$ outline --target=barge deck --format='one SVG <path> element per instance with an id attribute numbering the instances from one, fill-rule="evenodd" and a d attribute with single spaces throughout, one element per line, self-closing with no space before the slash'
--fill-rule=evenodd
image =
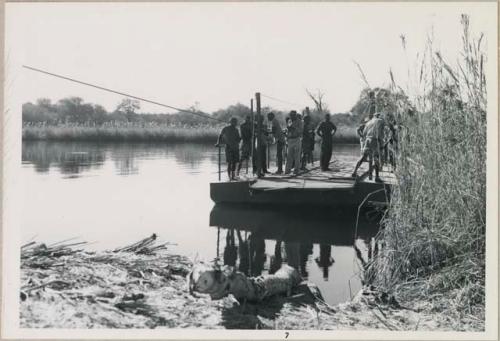
<path id="1" fill-rule="evenodd" d="M 239 180 L 215 182 L 210 184 L 210 196 L 215 203 L 222 204 L 283 205 L 296 205 L 345 206 L 359 205 L 365 200 L 384 202 L 388 202 L 390 198 L 390 191 L 392 186 L 396 181 L 394 175 L 387 166 L 380 173 L 381 182 L 376 182 L 367 178 L 367 164 L 363 164 L 358 173 L 358 178 L 350 177 L 354 166 L 353 162 L 334 160 L 330 165 L 330 171 L 321 171 L 318 166 L 298 175 L 267 175 L 261 179 L 251 176 L 242 176 Z"/>

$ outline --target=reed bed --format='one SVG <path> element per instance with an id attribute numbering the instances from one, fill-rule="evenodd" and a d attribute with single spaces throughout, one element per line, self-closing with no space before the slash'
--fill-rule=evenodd
<path id="1" fill-rule="evenodd" d="M 123 124 L 114 125 L 68 124 L 51 125 L 39 124 L 27 124 L 23 126 L 22 135 L 23 140 L 75 141 L 119 142 L 182 142 L 205 143 L 215 143 L 222 126 L 203 125 L 193 126 L 159 125 Z M 356 127 L 344 126 L 340 126 L 334 137 L 334 142 L 343 144 L 348 143 L 355 143 L 359 142 L 356 132 Z"/>
<path id="2" fill-rule="evenodd" d="M 418 87 L 420 91 L 414 98 L 414 107 L 398 104 L 397 120 L 400 127 L 396 175 L 399 183 L 394 189 L 388 212 L 383 221 L 384 229 L 377 238 L 382 244 L 381 252 L 371 265 L 371 269 L 378 274 L 376 278 L 377 284 L 385 289 L 394 291 L 405 300 L 414 302 L 425 301 L 448 317 L 449 323 L 457 330 L 465 329 L 463 321 L 472 321 L 484 329 L 485 277 L 486 185 L 486 78 L 483 70 L 486 60 L 481 43 L 483 38 L 471 39 L 468 16 L 462 17 L 463 33 L 463 52 L 457 65 L 448 64 L 430 43 L 420 63 Z"/>
<path id="3" fill-rule="evenodd" d="M 27 125 L 23 126 L 22 136 L 24 140 L 78 141 L 120 142 L 182 142 L 205 143 L 214 143 L 217 139 L 221 127 L 207 125 L 195 126 L 153 125 L 138 125 L 134 124 L 91 126 L 93 125 L 83 125 L 62 124 L 58 125 Z"/>

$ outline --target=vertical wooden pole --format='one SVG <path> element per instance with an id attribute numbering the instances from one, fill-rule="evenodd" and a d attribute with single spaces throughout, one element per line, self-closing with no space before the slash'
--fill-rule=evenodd
<path id="1" fill-rule="evenodd" d="M 253 111 L 253 97 L 250 101 L 250 112 L 252 115 L 252 148 L 250 152 L 250 156 L 252 159 L 252 173 L 253 171 L 257 165 L 256 165 L 254 160 L 255 154 L 254 156 L 255 142 L 255 119 Z"/>
<path id="2" fill-rule="evenodd" d="M 266 167 L 269 171 L 271 157 L 270 154 L 270 147 L 269 138 L 267 138 L 267 154 L 266 152 L 267 160 L 267 164 L 266 162 L 267 167 Z M 268 125 L 266 122 L 265 128 L 267 133 L 268 133 L 269 133 Z M 268 137 L 268 136 L 266 133 L 266 137 Z"/>
<path id="3" fill-rule="evenodd" d="M 220 238 L 220 227 L 217 227 L 217 247 L 216 251 L 217 255 L 216 254 L 216 259 L 219 260 L 220 248 L 219 250 Z"/>
<path id="4" fill-rule="evenodd" d="M 219 144 L 218 149 L 218 180 L 221 181 L 221 147 Z"/>
<path id="5" fill-rule="evenodd" d="M 252 149 L 250 153 L 250 157 L 252 158 L 252 169 L 257 169 L 254 167 L 258 166 L 255 164 L 254 158 L 255 140 L 255 119 L 253 111 L 253 97 L 250 101 L 250 111 L 252 115 Z"/>
<path id="6" fill-rule="evenodd" d="M 310 110 L 308 106 L 306 106 L 305 111 L 307 116 L 309 116 L 311 120 L 310 113 Z M 311 164 L 314 165 L 314 152 L 311 152 Z M 312 142 L 313 144 L 313 149 L 314 151 L 315 132 L 313 132 Z M 311 121 L 310 121 L 311 123 L 313 122 Z M 307 164 L 307 159 L 306 162 Z"/>
<path id="7" fill-rule="evenodd" d="M 257 160 L 257 175 L 261 177 L 262 171 L 262 164 L 266 160 L 262 160 L 262 156 L 260 152 L 262 145 L 261 147 L 262 142 L 261 139 L 262 129 L 261 108 L 261 99 L 259 91 L 255 94 L 256 104 L 257 128 Z"/>
<path id="8" fill-rule="evenodd" d="M 254 168 L 255 170 L 255 166 L 253 158 L 254 158 L 253 151 L 255 148 L 255 120 L 253 112 L 253 98 L 251 98 L 250 101 L 250 114 L 252 118 L 252 145 L 250 149 L 250 159 L 252 163 L 252 173 Z M 248 161 L 247 163 L 247 174 L 248 172 Z"/>

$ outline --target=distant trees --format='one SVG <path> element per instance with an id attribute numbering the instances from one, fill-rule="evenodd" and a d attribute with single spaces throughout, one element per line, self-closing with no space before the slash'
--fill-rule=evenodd
<path id="1" fill-rule="evenodd" d="M 24 103 L 22 107 L 22 118 L 24 124 L 39 123 L 53 125 L 70 123 L 92 125 L 115 124 L 169 125 L 195 126 L 200 125 L 219 125 L 229 121 L 231 117 L 235 117 L 242 123 L 246 116 L 251 114 L 249 106 L 239 103 L 218 110 L 209 114 L 201 112 L 196 104 L 187 109 L 194 113 L 182 112 L 170 114 L 163 114 L 139 113 L 141 107 L 139 101 L 127 98 L 120 101 L 113 112 L 107 112 L 105 108 L 98 104 L 86 103 L 81 97 L 68 97 L 53 103 L 50 99 L 40 98 L 34 103 Z M 359 99 L 352 108 L 350 113 L 340 113 L 332 114 L 332 121 L 337 124 L 350 126 L 358 124 L 367 113 L 366 109 L 368 105 L 368 91 L 373 90 L 375 94 L 375 98 L 378 110 L 383 110 L 390 112 L 397 101 L 408 101 L 403 93 L 394 93 L 387 89 L 381 88 L 376 89 L 364 89 L 361 93 Z M 307 91 L 316 106 L 309 111 L 313 124 L 317 125 L 323 119 L 325 114 L 330 112 L 324 101 L 324 93 L 320 90 L 314 92 Z M 282 111 L 267 107 L 263 107 L 261 112 L 265 115 L 272 110 L 278 120 L 284 124 L 288 111 Z M 295 109 L 300 111 L 300 107 Z"/>
<path id="2" fill-rule="evenodd" d="M 323 101 L 324 93 L 320 90 L 318 89 L 316 93 L 311 93 L 307 88 L 306 91 L 308 95 L 313 101 L 315 103 L 316 109 L 317 112 L 321 113 L 327 110 L 328 110 Z"/>
<path id="3" fill-rule="evenodd" d="M 29 102 L 22 105 L 22 119 L 25 124 L 41 123 L 49 125 L 65 124 L 69 123 L 84 124 L 101 125 L 106 123 L 111 124 L 124 124 L 133 122 L 138 124 L 149 125 L 161 125 L 165 124 L 190 126 L 204 124 L 215 124 L 218 122 L 209 118 L 194 106 L 187 109 L 199 114 L 192 114 L 184 112 L 169 114 L 161 114 L 139 113 L 140 107 L 140 102 L 132 99 L 126 98 L 119 102 L 116 108 L 113 112 L 109 112 L 102 106 L 98 104 L 86 103 L 81 97 L 70 97 L 59 100 L 56 104 L 52 103 L 50 99 L 43 98 L 39 99 L 34 103 Z M 231 114 L 236 114 L 245 110 L 238 105 L 227 108 Z M 223 110 L 219 110 L 214 116 L 222 116 Z"/>
<path id="4" fill-rule="evenodd" d="M 140 110 L 140 103 L 138 100 L 134 100 L 129 98 L 125 98 L 117 105 L 116 110 L 116 112 L 123 113 L 127 119 L 128 123 L 133 121 L 135 117 L 136 111 Z"/>
<path id="5" fill-rule="evenodd" d="M 101 125 L 106 119 L 107 112 L 101 105 L 86 103 L 79 97 L 71 97 L 60 100 L 56 104 L 52 104 L 51 99 L 42 98 L 37 100 L 35 104 L 29 102 L 22 105 L 22 114 L 23 122 L 43 122 L 50 125 L 73 122 L 76 123 L 81 123 L 94 122 Z"/>
<path id="6" fill-rule="evenodd" d="M 376 108 L 376 111 L 382 112 L 390 116 L 392 116 L 398 112 L 398 107 L 411 107 L 409 99 L 403 91 L 391 91 L 390 89 L 377 87 L 372 89 L 368 88 L 363 89 L 358 100 L 352 108 L 351 111 L 352 115 L 359 121 L 368 116 L 368 109 L 370 101 L 368 92 L 373 91 L 374 95 L 374 100 Z"/>
<path id="7" fill-rule="evenodd" d="M 228 123 L 231 117 L 236 117 L 240 122 L 244 120 L 244 119 L 247 115 L 251 115 L 251 111 L 250 108 L 240 103 L 236 103 L 238 104 L 232 105 L 224 109 L 220 109 L 216 111 L 212 114 L 213 117 Z"/>
<path id="8" fill-rule="evenodd" d="M 23 122 L 46 122 L 49 124 L 57 124 L 59 120 L 59 116 L 55 107 L 52 103 L 50 99 L 42 98 L 37 100 L 36 104 L 28 102 L 23 104 L 22 109 L 22 118 Z"/>

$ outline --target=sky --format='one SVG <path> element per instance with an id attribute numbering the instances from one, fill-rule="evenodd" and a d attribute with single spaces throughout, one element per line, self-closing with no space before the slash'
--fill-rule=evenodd
<path id="1" fill-rule="evenodd" d="M 306 95 L 306 89 L 323 91 L 325 102 L 332 112 L 349 112 L 365 86 L 354 61 L 360 64 L 371 87 L 383 86 L 389 83 L 389 69 L 393 70 L 397 83 L 406 84 L 408 71 L 432 30 L 436 45 L 448 60 L 455 60 L 461 43 L 460 14 L 469 13 L 474 33 L 496 31 L 496 3 L 364 3 L 314 2 L 265 3 L 259 2 L 235 3 L 192 3 L 6 3 L 6 26 L 5 61 L 8 86 L 16 82 L 16 95 L 22 103 L 44 97 L 55 101 L 70 96 L 82 97 L 86 102 L 99 103 L 112 112 L 123 97 L 23 69 L 21 65 L 27 65 L 178 107 L 185 108 L 195 105 L 201 110 L 211 112 L 239 102 L 248 105 L 256 91 L 289 103 L 283 103 L 263 96 L 261 105 L 283 110 L 299 110 L 314 103 Z M 173 112 L 167 109 L 141 102 L 141 112 Z M 407 50 L 402 48 L 400 35 L 405 35 Z M 489 42 L 493 48 L 497 36 Z"/>

